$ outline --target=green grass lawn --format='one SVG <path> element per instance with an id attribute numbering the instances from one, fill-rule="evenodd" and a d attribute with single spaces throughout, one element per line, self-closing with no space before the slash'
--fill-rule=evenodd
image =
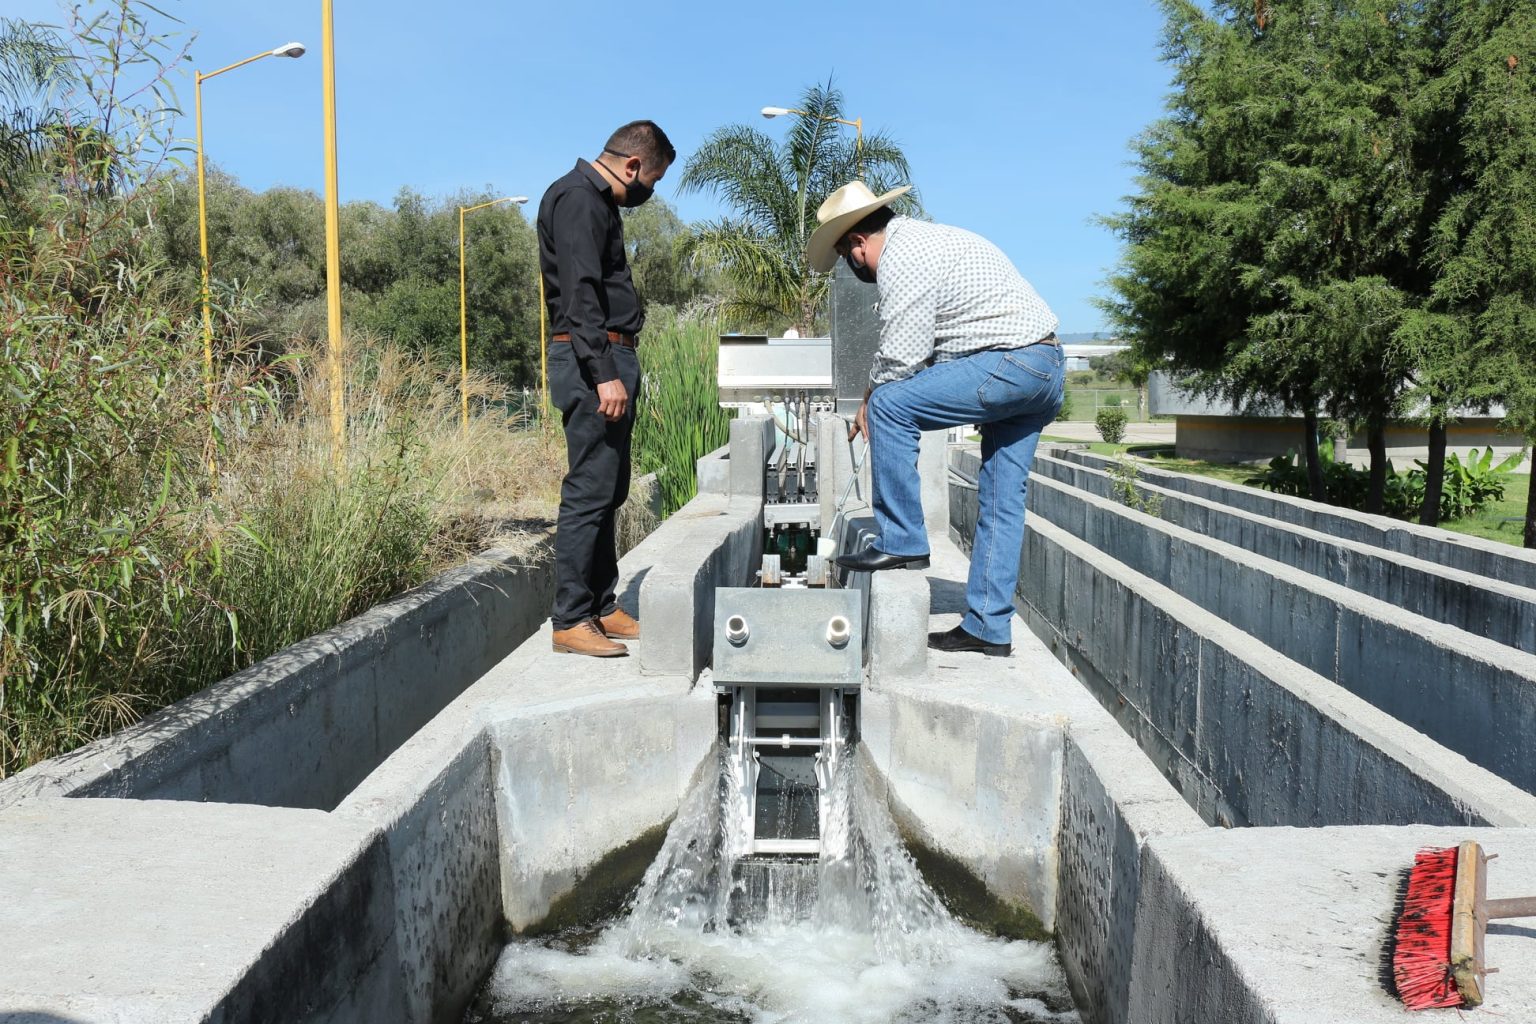
<path id="1" fill-rule="evenodd" d="M 1444 528 L 1452 531 L 1520 546 L 1523 542 L 1523 526 L 1530 484 L 1530 474 L 1509 476 L 1503 500 L 1489 503 L 1479 514 L 1442 524 Z"/>
<path id="2" fill-rule="evenodd" d="M 1530 484 L 1530 474 L 1519 474 L 1508 477 L 1504 499 L 1489 504 L 1477 515 L 1442 523 L 1443 529 L 1518 546 L 1523 544 L 1523 526 Z M 1229 483 L 1242 484 L 1262 468 L 1258 466 L 1209 462 L 1159 455 L 1150 460 L 1159 468 L 1171 471 L 1213 477 Z M 1094 442 L 1086 444 L 1088 450 L 1101 455 L 1116 456 L 1136 448 L 1147 446 Z M 1042 435 L 1042 442 L 1080 445 L 1084 443 L 1066 438 Z"/>

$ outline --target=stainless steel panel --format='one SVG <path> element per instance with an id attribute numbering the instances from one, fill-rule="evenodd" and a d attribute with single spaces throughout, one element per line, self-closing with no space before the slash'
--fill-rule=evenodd
<path id="1" fill-rule="evenodd" d="M 859 592 L 851 590 L 718 588 L 715 601 L 713 677 L 716 685 L 800 686 L 857 688 L 862 680 L 863 626 Z M 847 641 L 839 646 L 828 641 L 829 624 L 836 618 L 847 624 Z M 727 636 L 733 619 L 745 627 L 746 636 L 737 644 Z"/>

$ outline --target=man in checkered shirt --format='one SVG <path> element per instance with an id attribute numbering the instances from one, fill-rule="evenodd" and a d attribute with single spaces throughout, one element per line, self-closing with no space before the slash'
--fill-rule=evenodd
<path id="1" fill-rule="evenodd" d="M 1057 415 L 1063 399 L 1064 360 L 1055 336 L 1057 317 L 996 246 L 972 232 L 894 215 L 889 204 L 910 189 L 910 185 L 876 196 L 860 181 L 833 192 L 818 212 L 819 225 L 808 243 L 807 256 L 814 269 L 826 273 L 840 256 L 859 279 L 878 286 L 880 342 L 871 371 L 870 386 L 849 436 L 865 435 L 870 445 L 874 514 L 880 535 L 875 548 L 837 558 L 838 564 L 856 571 L 928 567 L 929 551 L 916 468 L 920 432 L 976 423 L 982 436 L 979 506 L 967 591 L 968 611 L 955 630 L 929 634 L 930 648 L 1005 656 L 1011 652 L 1011 622 L 1023 534 L 1027 483 L 1040 433 Z"/>

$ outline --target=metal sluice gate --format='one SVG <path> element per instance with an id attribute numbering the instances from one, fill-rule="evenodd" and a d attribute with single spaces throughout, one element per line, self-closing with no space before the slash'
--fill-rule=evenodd
<path id="1" fill-rule="evenodd" d="M 738 856 L 781 855 L 820 856 L 827 838 L 832 784 L 853 735 L 862 670 L 863 631 L 859 591 L 804 587 L 722 588 L 716 591 L 715 684 L 725 706 L 725 735 L 736 811 L 744 817 L 735 833 L 747 838 Z"/>
<path id="2" fill-rule="evenodd" d="M 879 337 L 876 288 L 839 266 L 830 287 L 830 337 L 808 338 L 729 335 L 721 337 L 718 371 L 720 405 L 773 420 L 775 440 L 763 460 L 762 567 L 754 586 L 716 589 L 712 673 L 722 707 L 722 737 L 728 748 L 734 812 L 742 816 L 733 834 L 747 837 L 737 855 L 807 857 L 842 852 L 823 848 L 848 833 L 846 828 L 829 828 L 833 782 L 858 730 L 858 702 L 864 667 L 867 591 L 841 588 L 831 562 L 836 546 L 824 535 L 841 511 L 860 466 L 856 458 L 832 516 L 823 518 L 822 491 L 835 500 L 830 454 L 815 450 L 822 417 L 853 413 L 863 399 Z"/>

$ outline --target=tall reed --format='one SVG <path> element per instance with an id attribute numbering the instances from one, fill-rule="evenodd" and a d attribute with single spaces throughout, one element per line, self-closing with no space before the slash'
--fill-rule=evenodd
<path id="1" fill-rule="evenodd" d="M 715 324 L 680 321 L 647 331 L 638 350 L 643 374 L 634 435 L 634 460 L 638 473 L 657 472 L 664 516 L 671 515 L 697 493 L 695 460 L 728 442 L 730 414 L 719 406 L 717 377 L 718 331 Z"/>

